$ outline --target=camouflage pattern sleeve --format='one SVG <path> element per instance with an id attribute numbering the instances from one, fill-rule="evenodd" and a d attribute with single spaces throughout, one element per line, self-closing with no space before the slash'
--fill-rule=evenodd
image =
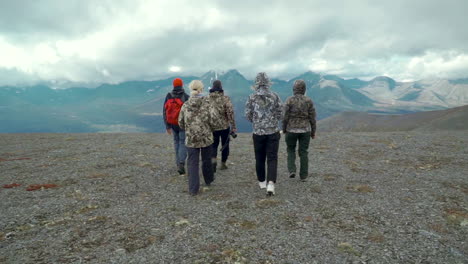
<path id="1" fill-rule="evenodd" d="M 185 130 L 185 123 L 184 119 L 185 111 L 185 104 L 183 105 L 182 106 L 181 110 L 179 114 L 178 121 L 179 127 L 183 130 Z"/>
<path id="2" fill-rule="evenodd" d="M 276 95 L 275 116 L 277 120 L 281 120 L 283 113 L 283 109 L 282 102 L 280 98 L 277 94 L 274 95 Z"/>
<path id="3" fill-rule="evenodd" d="M 311 135 L 314 136 L 315 136 L 316 128 L 316 111 L 314 106 L 313 101 L 309 101 L 311 102 L 310 106 L 308 110 L 309 114 L 309 120 L 311 128 Z"/>
<path id="4" fill-rule="evenodd" d="M 289 121 L 290 104 L 290 98 L 288 98 L 285 103 L 284 108 L 283 119 L 282 123 L 282 127 L 283 133 L 286 133 L 287 131 L 287 125 Z"/>
<path id="5" fill-rule="evenodd" d="M 234 108 L 232 103 L 229 97 L 226 96 L 226 114 L 229 124 L 230 122 L 231 130 L 236 130 L 236 126 L 234 112 Z"/>
<path id="6" fill-rule="evenodd" d="M 213 117 L 211 111 L 210 113 L 210 108 L 212 107 L 211 103 L 208 97 L 205 97 L 204 99 L 203 106 L 207 114 L 207 122 L 209 125 L 210 132 L 216 131 L 215 130 L 215 121 Z"/>
<path id="7" fill-rule="evenodd" d="M 250 95 L 247 101 L 246 100 L 245 109 L 245 117 L 246 117 L 248 121 L 253 122 L 253 114 L 252 103 L 252 99 Z"/>

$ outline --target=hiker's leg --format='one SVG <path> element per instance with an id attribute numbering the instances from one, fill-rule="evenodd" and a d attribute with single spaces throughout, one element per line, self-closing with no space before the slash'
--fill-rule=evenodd
<path id="1" fill-rule="evenodd" d="M 172 129 L 173 141 L 175 153 L 175 160 L 177 167 L 179 164 L 179 134 L 179 130 L 177 130 L 173 128 L 170 129 Z"/>
<path id="2" fill-rule="evenodd" d="M 295 152 L 297 142 L 297 138 L 298 138 L 296 133 L 291 133 L 287 132 L 285 137 L 285 141 L 287 146 L 287 164 L 288 172 L 291 173 L 296 173 L 296 166 L 295 162 L 296 158 L 296 150 Z"/>
<path id="3" fill-rule="evenodd" d="M 201 148 L 202 166 L 202 171 L 205 183 L 208 185 L 212 183 L 214 179 L 213 167 L 211 161 L 211 153 L 212 149 L 210 145 L 207 147 Z"/>
<path id="4" fill-rule="evenodd" d="M 228 128 L 219 132 L 221 132 L 221 144 L 224 148 L 222 152 L 222 156 L 221 160 L 222 162 L 226 162 L 228 158 L 229 154 L 229 138 L 230 128 Z"/>
<path id="5" fill-rule="evenodd" d="M 187 158 L 187 149 L 185 145 L 185 140 L 186 134 L 184 130 L 180 130 L 179 133 L 179 142 L 178 146 L 179 148 L 178 152 L 179 158 L 179 164 L 183 164 L 181 165 L 184 166 Z"/>
<path id="6" fill-rule="evenodd" d="M 192 148 L 188 147 L 187 149 L 188 155 L 187 166 L 188 164 L 188 175 L 189 193 L 192 194 L 196 194 L 198 193 L 200 184 L 199 183 L 199 157 L 200 149 L 198 148 Z"/>
<path id="7" fill-rule="evenodd" d="M 310 132 L 305 132 L 307 133 L 300 133 L 299 136 L 299 147 L 300 167 L 300 178 L 305 180 L 308 176 L 308 152 L 310 140 Z"/>
<path id="8" fill-rule="evenodd" d="M 219 146 L 220 140 L 220 131 L 214 131 L 213 134 L 213 139 L 214 141 L 212 145 L 212 150 L 211 157 L 215 159 L 217 158 L 217 151 Z"/>
<path id="9" fill-rule="evenodd" d="M 268 166 L 267 175 L 267 182 L 272 181 L 276 184 L 277 175 L 278 153 L 280 137 L 281 137 L 279 132 L 276 133 L 271 135 L 267 136 L 266 150 L 267 162 Z"/>
<path id="10" fill-rule="evenodd" d="M 266 136 L 253 134 L 253 139 L 255 155 L 256 163 L 256 172 L 258 181 L 262 182 L 266 180 L 265 166 L 266 156 Z"/>

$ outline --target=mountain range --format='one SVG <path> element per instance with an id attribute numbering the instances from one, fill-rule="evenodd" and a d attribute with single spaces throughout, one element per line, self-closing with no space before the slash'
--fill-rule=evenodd
<path id="1" fill-rule="evenodd" d="M 164 132 L 161 110 L 165 96 L 172 88 L 172 78 L 152 81 L 130 81 L 117 84 L 103 84 L 93 88 L 78 86 L 65 89 L 55 89 L 46 84 L 24 87 L 0 86 L 0 133 L 52 132 Z M 399 82 L 385 76 L 377 77 L 368 81 L 357 79 L 345 79 L 335 75 L 327 75 L 311 72 L 307 72 L 289 80 L 272 79 L 272 90 L 278 93 L 283 101 L 292 94 L 292 85 L 296 79 L 303 79 L 307 85 L 307 95 L 314 100 L 319 120 L 344 111 L 354 111 L 387 114 L 396 114 L 445 109 L 468 104 L 468 79 L 443 79 L 423 80 L 412 82 Z M 187 76 L 183 78 L 186 88 L 191 80 L 200 79 L 205 85 L 205 93 L 214 79 L 221 80 L 226 94 L 230 96 L 235 108 L 236 119 L 240 132 L 250 131 L 251 127 L 243 116 L 244 104 L 252 90 L 253 83 L 236 70 L 231 70 L 224 72 L 210 71 L 201 76 Z"/>

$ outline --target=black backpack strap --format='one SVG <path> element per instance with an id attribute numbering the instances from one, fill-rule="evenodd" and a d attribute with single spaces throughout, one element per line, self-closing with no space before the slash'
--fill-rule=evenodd
<path id="1" fill-rule="evenodd" d="M 184 93 L 181 98 L 181 100 L 185 103 L 189 98 L 189 96 L 185 93 Z"/>

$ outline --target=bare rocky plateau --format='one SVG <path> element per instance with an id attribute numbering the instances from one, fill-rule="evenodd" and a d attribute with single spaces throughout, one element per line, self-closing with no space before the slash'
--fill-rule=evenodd
<path id="1" fill-rule="evenodd" d="M 241 134 L 231 142 L 231 154 L 227 170 L 217 172 L 215 182 L 209 187 L 202 185 L 201 195 L 191 197 L 187 191 L 187 177 L 178 175 L 175 169 L 171 135 L 157 134 L 0 134 L 0 263 L 333 263 L 468 263 L 468 133 L 462 131 L 355 133 L 323 133 L 310 143 L 310 180 L 306 182 L 288 178 L 284 137 L 281 141 L 279 157 L 279 173 L 275 196 L 267 198 L 256 182 L 251 134 Z"/>

